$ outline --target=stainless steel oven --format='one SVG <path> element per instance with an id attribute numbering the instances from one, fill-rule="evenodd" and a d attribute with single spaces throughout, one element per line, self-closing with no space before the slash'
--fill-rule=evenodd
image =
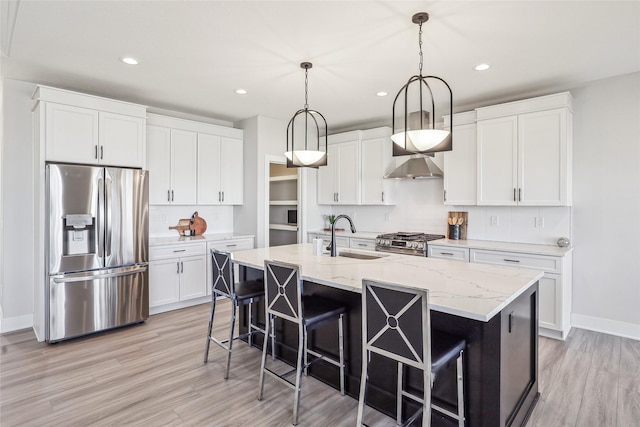
<path id="1" fill-rule="evenodd" d="M 376 239 L 376 251 L 388 252 L 418 256 L 428 256 L 428 242 L 433 240 L 444 239 L 445 235 L 439 235 L 416 232 L 397 232 L 378 235 Z"/>

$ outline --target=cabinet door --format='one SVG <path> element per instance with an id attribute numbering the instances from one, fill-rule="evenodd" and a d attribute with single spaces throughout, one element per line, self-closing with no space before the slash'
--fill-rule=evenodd
<path id="1" fill-rule="evenodd" d="M 477 169 L 476 124 L 464 124 L 466 125 L 454 126 L 453 132 L 454 150 L 444 153 L 444 176 L 443 180 L 444 188 L 444 205 L 476 205 Z"/>
<path id="2" fill-rule="evenodd" d="M 204 204 L 215 205 L 220 204 L 222 199 L 221 194 L 220 174 L 221 156 L 221 137 L 207 134 L 198 134 L 198 146 L 197 169 L 198 178 L 197 191 L 197 198 L 198 204 Z"/>
<path id="3" fill-rule="evenodd" d="M 516 205 L 517 181 L 517 116 L 477 121 L 477 199 L 478 205 Z"/>
<path id="4" fill-rule="evenodd" d="M 144 161 L 144 138 L 145 120 L 141 118 L 111 113 L 99 112 L 99 133 L 100 149 L 99 158 L 101 164 L 116 166 L 143 167 Z"/>
<path id="5" fill-rule="evenodd" d="M 338 185 L 337 192 L 337 204 L 344 205 L 356 205 L 360 204 L 360 168 L 359 141 L 351 141 L 337 144 L 336 143 L 338 160 L 337 165 L 337 181 Z"/>
<path id="6" fill-rule="evenodd" d="M 197 134 L 193 132 L 175 129 L 171 129 L 171 200 L 172 204 L 192 205 L 196 204 L 197 164 Z"/>
<path id="7" fill-rule="evenodd" d="M 366 205 L 386 205 L 393 204 L 393 186 L 398 180 L 384 180 L 384 175 L 392 169 L 392 165 L 390 141 L 388 138 L 377 138 L 375 139 L 362 140 L 361 145 L 361 204 Z"/>
<path id="8" fill-rule="evenodd" d="M 147 167 L 149 171 L 149 204 L 154 205 L 165 205 L 170 204 L 171 199 L 170 195 L 171 185 L 171 130 L 168 128 L 150 125 L 147 128 Z"/>
<path id="9" fill-rule="evenodd" d="M 562 275 L 557 274 L 545 273 L 544 277 L 539 280 L 539 323 L 541 327 L 562 331 L 561 305 Z"/>
<path id="10" fill-rule="evenodd" d="M 180 258 L 180 299 L 181 301 L 207 295 L 206 294 L 206 255 L 195 257 Z"/>
<path id="11" fill-rule="evenodd" d="M 77 163 L 97 164 L 99 148 L 98 137 L 98 111 L 89 109 L 52 103 L 46 103 L 45 114 L 45 158 L 49 161 L 59 161 Z"/>
<path id="12" fill-rule="evenodd" d="M 339 159 L 338 156 L 337 144 L 327 146 L 327 165 L 319 167 L 318 172 L 318 183 L 317 204 L 336 204 L 336 176 Z"/>
<path id="13" fill-rule="evenodd" d="M 243 141 L 239 139 L 229 138 L 222 137 L 221 154 L 220 176 L 222 196 L 222 204 L 227 205 L 243 205 L 243 178 L 244 174 L 243 165 Z"/>
<path id="14" fill-rule="evenodd" d="M 519 115 L 518 120 L 518 187 L 520 192 L 519 205 L 525 205 L 561 206 L 567 204 L 567 181 L 568 177 L 567 168 L 567 115 L 565 109 L 557 109 Z"/>
<path id="15" fill-rule="evenodd" d="M 149 262 L 149 306 L 153 307 L 171 303 L 178 302 L 180 298 L 179 275 L 179 262 L 178 258 L 172 258 L 163 260 L 153 261 Z"/>

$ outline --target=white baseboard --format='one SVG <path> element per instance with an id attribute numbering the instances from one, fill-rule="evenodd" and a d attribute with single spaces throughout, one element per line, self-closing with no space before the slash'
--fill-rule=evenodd
<path id="1" fill-rule="evenodd" d="M 595 331 L 632 339 L 640 340 L 640 324 L 635 324 L 590 316 L 573 313 L 571 315 L 571 324 L 573 327 Z"/>
<path id="2" fill-rule="evenodd" d="M 25 315 L 13 317 L 5 318 L 0 318 L 0 333 L 6 333 L 20 330 L 25 329 L 29 329 L 33 327 L 33 314 L 28 314 L 30 315 Z"/>

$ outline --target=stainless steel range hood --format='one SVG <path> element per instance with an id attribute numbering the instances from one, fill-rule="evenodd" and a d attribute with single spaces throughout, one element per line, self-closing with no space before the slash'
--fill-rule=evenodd
<path id="1" fill-rule="evenodd" d="M 390 173 L 384 176 L 385 179 L 423 179 L 442 178 L 443 174 L 442 170 L 428 157 L 417 155 L 411 157 L 411 158 L 399 166 Z"/>

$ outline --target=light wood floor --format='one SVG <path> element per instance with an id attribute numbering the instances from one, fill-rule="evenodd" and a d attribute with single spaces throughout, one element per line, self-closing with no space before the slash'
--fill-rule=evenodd
<path id="1" fill-rule="evenodd" d="M 266 380 L 264 401 L 257 401 L 257 374 L 259 370 L 260 352 L 240 342 L 236 343 L 229 380 L 223 380 L 224 351 L 212 344 L 208 364 L 202 362 L 209 308 L 208 304 L 194 307 L 153 316 L 144 324 L 109 333 L 52 345 L 37 343 L 31 330 L 0 335 L 0 425 L 4 427 L 22 425 L 45 426 L 130 425 L 159 426 L 163 425 L 258 426 L 290 426 L 292 417 L 292 391 L 273 380 Z M 640 426 L 640 342 L 581 330 L 575 330 L 566 342 L 541 338 L 539 360 L 541 397 L 528 426 Z M 300 414 L 300 426 L 355 426 L 357 401 L 311 378 L 304 378 Z M 394 421 L 369 409 L 367 419 L 370 425 L 395 425 Z M 218 314 L 228 317 L 230 312 L 228 304 L 224 302 Z M 226 329 L 222 321 L 217 329 L 217 336 L 225 335 Z"/>

